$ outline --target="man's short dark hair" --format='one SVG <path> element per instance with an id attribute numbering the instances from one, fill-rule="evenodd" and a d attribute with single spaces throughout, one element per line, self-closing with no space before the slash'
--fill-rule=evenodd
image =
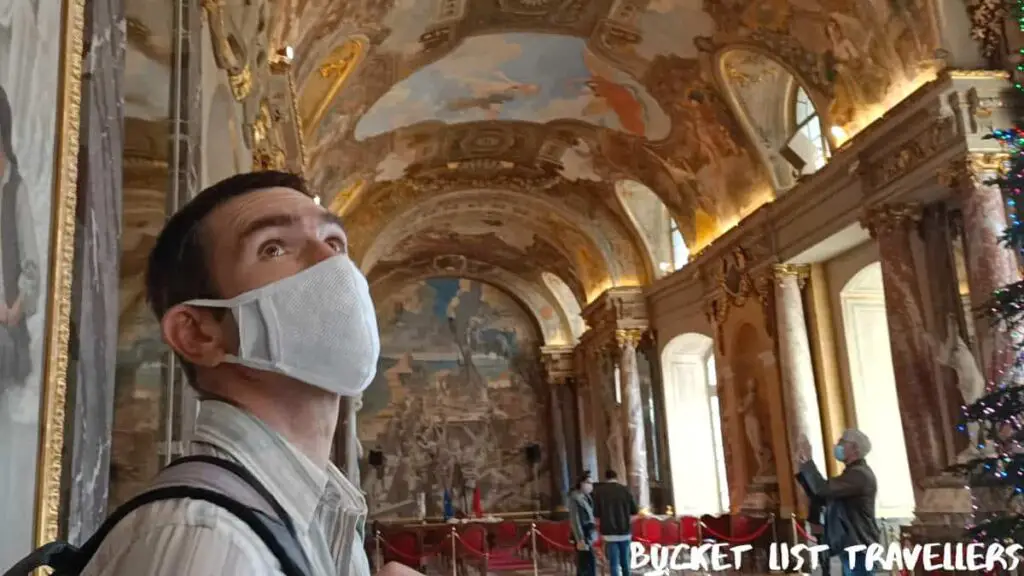
<path id="1" fill-rule="evenodd" d="M 204 189 L 184 206 L 171 216 L 158 236 L 149 257 L 146 278 L 147 300 L 158 322 L 171 307 L 187 301 L 201 298 L 214 299 L 219 298 L 212 281 L 206 248 L 209 244 L 204 237 L 204 220 L 218 207 L 232 199 L 259 190 L 278 187 L 289 188 L 311 196 L 304 181 L 299 175 L 276 171 L 261 171 L 235 175 Z M 194 367 L 183 361 L 186 373 L 194 383 Z"/>
<path id="2" fill-rule="evenodd" d="M 608 469 L 605 473 L 605 479 L 608 480 L 613 480 L 617 479 L 617 473 L 612 469 Z"/>

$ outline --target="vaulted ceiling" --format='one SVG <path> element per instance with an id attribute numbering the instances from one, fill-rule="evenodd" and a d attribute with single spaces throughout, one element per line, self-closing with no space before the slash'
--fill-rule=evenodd
<path id="1" fill-rule="evenodd" d="M 537 315 L 548 340 L 572 340 L 580 329 L 571 316 L 609 286 L 645 285 L 662 272 L 643 213 L 617 193 L 623 180 L 649 188 L 651 201 L 665 205 L 692 249 L 700 248 L 748 212 L 796 183 L 796 175 L 779 154 L 793 132 L 792 99 L 798 84 L 810 95 L 829 131 L 851 135 L 911 90 L 931 60 L 938 38 L 925 0 L 894 3 L 876 0 L 387 0 L 293 0 L 270 3 L 270 50 L 291 48 L 310 177 L 327 204 L 345 218 L 355 255 L 377 292 L 401 282 L 437 275 L 463 275 L 485 280 L 516 294 Z"/>

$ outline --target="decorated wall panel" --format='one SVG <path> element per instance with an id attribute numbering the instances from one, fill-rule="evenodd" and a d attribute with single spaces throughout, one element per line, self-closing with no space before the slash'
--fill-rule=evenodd
<path id="1" fill-rule="evenodd" d="M 544 418 L 547 395 L 538 355 L 539 336 L 535 321 L 516 300 L 489 284 L 461 278 L 437 278 L 403 285 L 377 301 L 382 351 L 377 377 L 365 394 L 358 420 L 358 434 L 365 451 L 380 450 L 386 455 L 383 469 L 361 473 L 363 490 L 367 492 L 371 513 L 383 517 L 416 517 L 418 494 L 424 493 L 428 517 L 442 514 L 442 493 L 449 489 L 456 509 L 466 510 L 472 503 L 472 488 L 479 485 L 483 508 L 489 512 L 521 512 L 550 508 L 551 489 L 548 429 Z M 542 460 L 534 469 L 526 461 L 525 446 L 535 443 L 541 446 Z"/>

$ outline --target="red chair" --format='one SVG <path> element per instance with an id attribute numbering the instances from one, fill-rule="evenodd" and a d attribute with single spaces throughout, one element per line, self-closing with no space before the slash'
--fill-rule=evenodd
<path id="1" fill-rule="evenodd" d="M 662 537 L 662 522 L 655 518 L 640 518 L 634 525 L 634 534 L 643 540 L 650 543 L 659 543 Z"/>

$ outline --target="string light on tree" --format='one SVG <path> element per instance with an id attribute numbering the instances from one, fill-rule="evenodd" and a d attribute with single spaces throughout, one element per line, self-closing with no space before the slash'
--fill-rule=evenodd
<path id="1" fill-rule="evenodd" d="M 962 407 L 962 422 L 957 428 L 967 433 L 967 422 L 978 423 L 977 437 L 971 439 L 977 449 L 977 455 L 967 462 L 955 466 L 954 470 L 964 475 L 969 488 L 983 488 L 1010 500 L 1000 511 L 980 510 L 976 502 L 974 518 L 966 528 L 975 541 L 1003 543 L 1024 541 L 1024 481 L 1024 425 L 1024 309 L 1024 280 L 999 288 L 992 294 L 987 309 L 997 341 L 1010 343 L 996 349 L 984 395 L 973 403 Z M 1020 222 L 1017 208 L 1024 200 L 1024 129 L 1014 128 L 994 131 L 988 138 L 998 140 L 1009 153 L 1009 160 L 1004 173 L 986 184 L 999 186 L 1007 200 L 1009 224 L 1001 239 L 1006 247 L 1019 253 L 1024 252 L 1024 225 Z M 1018 8 L 1024 7 L 1024 0 L 1017 0 Z M 1024 63 L 1017 70 L 1024 72 Z M 1024 9 L 1018 12 L 1024 19 Z M 1024 20 L 1019 21 L 1024 32 Z M 1016 88 L 1024 90 L 1018 82 Z"/>

